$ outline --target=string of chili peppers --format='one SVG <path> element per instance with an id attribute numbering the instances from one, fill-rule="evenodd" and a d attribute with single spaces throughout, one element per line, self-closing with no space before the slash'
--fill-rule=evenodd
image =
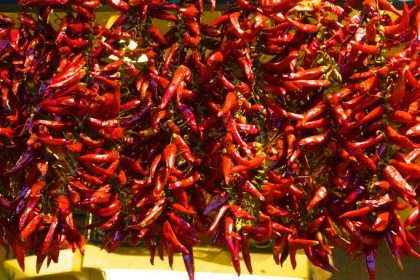
<path id="1" fill-rule="evenodd" d="M 36 254 L 38 272 L 45 260 L 57 262 L 60 248 L 83 249 L 84 239 L 72 217 L 77 210 L 95 217 L 89 227 L 105 233 L 102 246 L 110 252 L 123 244 L 147 247 L 153 264 L 156 253 L 162 260 L 165 253 L 172 268 L 174 254 L 181 253 L 190 279 L 194 278 L 193 248 L 209 237 L 216 246 L 225 246 L 230 252 L 234 269 L 240 275 L 240 253 L 248 271 L 252 273 L 250 243 L 270 244 L 275 264 L 283 264 L 287 257 L 296 268 L 296 250 L 303 250 L 312 264 L 331 272 L 337 272 L 330 262 L 333 246 L 345 247 L 353 258 L 364 254 L 369 277 L 374 280 L 376 251 L 383 238 L 397 263 L 402 268 L 401 256 L 419 256 L 420 221 L 419 216 L 420 149 L 419 82 L 420 2 L 416 1 L 410 8 L 405 2 L 401 12 L 386 0 L 347 1 L 339 5 L 332 1 L 282 0 L 236 1 L 226 7 L 221 16 L 210 22 L 204 22 L 204 1 L 182 1 L 178 4 L 156 0 L 91 0 L 19 0 L 21 10 L 17 19 L 0 14 L 0 69 L 1 91 L 0 129 L 0 239 L 2 246 L 11 250 L 24 270 L 24 254 Z M 120 13 L 118 19 L 108 27 L 94 21 L 100 5 L 107 5 Z M 168 30 L 158 29 L 156 21 L 162 21 Z M 401 216 L 401 209 L 411 212 L 405 220 Z M 216 1 L 209 1 L 211 11 L 216 8 Z"/>

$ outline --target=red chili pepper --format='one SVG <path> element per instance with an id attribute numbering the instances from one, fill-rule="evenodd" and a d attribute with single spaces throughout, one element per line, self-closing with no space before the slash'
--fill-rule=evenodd
<path id="1" fill-rule="evenodd" d="M 385 26 L 384 29 L 385 36 L 386 35 L 391 35 L 399 33 L 407 28 L 409 24 L 410 18 L 409 19 L 410 14 L 409 9 L 407 3 L 403 3 L 403 12 L 400 18 L 400 20 L 399 24 L 389 26 Z"/>
<path id="2" fill-rule="evenodd" d="M 222 171 L 226 185 L 227 185 L 230 183 L 231 179 L 230 174 L 231 170 L 234 165 L 234 164 L 230 157 L 224 155 L 222 158 Z"/>
<path id="3" fill-rule="evenodd" d="M 279 73 L 288 69 L 293 61 L 298 57 L 298 52 L 296 51 L 291 51 L 286 58 L 279 62 L 270 62 L 263 65 L 264 69 L 269 71 Z"/>
<path id="4" fill-rule="evenodd" d="M 176 203 L 172 203 L 171 206 L 173 209 L 185 214 L 190 215 L 195 215 L 196 213 L 196 211 L 191 207 L 188 208 L 180 204 Z"/>
<path id="5" fill-rule="evenodd" d="M 50 86 L 64 81 L 69 79 L 69 77 L 73 76 L 78 72 L 83 69 L 83 68 L 87 62 L 87 58 L 86 58 L 81 55 L 75 55 L 77 56 L 73 57 L 73 61 L 66 66 L 63 70 L 62 72 L 58 73 L 51 78 L 49 82 Z"/>
<path id="6" fill-rule="evenodd" d="M 231 255 L 232 263 L 238 275 L 240 275 L 240 271 L 239 252 L 239 238 L 237 237 L 237 233 L 234 232 L 234 223 L 233 219 L 229 216 L 226 216 L 224 220 L 225 222 L 225 238 L 226 244 Z"/>
<path id="7" fill-rule="evenodd" d="M 419 122 L 420 120 L 418 117 L 414 116 L 408 112 L 407 112 L 400 110 L 393 110 L 390 114 L 390 120 L 400 123 L 405 123 L 414 124 Z"/>
<path id="8" fill-rule="evenodd" d="M 123 119 L 121 122 L 121 126 L 126 127 L 130 126 L 138 122 L 150 111 L 151 107 L 150 105 L 143 107 L 142 109 L 138 111 L 129 118 L 127 119 Z M 104 126 L 107 127 L 116 127 L 117 125 L 113 126 Z M 104 127 L 103 125 L 102 127 Z"/>
<path id="9" fill-rule="evenodd" d="M 142 221 L 140 223 L 133 225 L 130 226 L 130 228 L 137 229 L 145 227 L 151 224 L 157 219 L 158 219 L 164 210 L 166 205 L 165 199 L 161 198 L 155 203 L 154 207 L 149 209 L 146 214 Z"/>
<path id="10" fill-rule="evenodd" d="M 354 45 L 354 47 L 358 50 L 363 53 L 368 54 L 374 55 L 379 53 L 380 52 L 380 48 L 376 45 L 360 44 L 362 43 L 355 42 Z"/>
<path id="11" fill-rule="evenodd" d="M 66 44 L 66 45 L 70 46 L 73 48 L 84 48 L 88 46 L 89 42 L 89 41 L 80 37 L 75 38 L 71 38 L 67 35 L 64 35 L 64 40 Z"/>
<path id="12" fill-rule="evenodd" d="M 404 161 L 408 163 L 414 162 L 420 155 L 420 149 L 417 149 L 413 150 L 404 156 Z"/>
<path id="13" fill-rule="evenodd" d="M 419 207 L 417 206 L 414 208 L 413 208 L 409 215 L 406 219 L 404 223 L 405 225 L 410 226 L 414 226 L 420 219 L 420 214 Z"/>
<path id="14" fill-rule="evenodd" d="M 284 74 L 282 76 L 287 79 L 292 80 L 307 79 L 307 80 L 319 78 L 320 76 L 328 70 L 328 67 L 324 66 L 320 66 L 315 68 L 302 70 L 294 73 Z"/>
<path id="15" fill-rule="evenodd" d="M 99 227 L 100 230 L 109 230 L 115 228 L 117 225 L 121 220 L 121 214 L 122 213 L 118 212 L 115 214 Z"/>
<path id="16" fill-rule="evenodd" d="M 286 16 L 286 20 L 291 24 L 291 26 L 302 32 L 307 33 L 315 33 L 319 31 L 320 27 L 320 26 L 312 24 L 304 23 L 298 21 L 290 18 Z"/>
<path id="17" fill-rule="evenodd" d="M 330 123 L 330 120 L 326 118 L 319 118 L 321 119 L 306 122 L 305 124 L 298 122 L 296 126 L 297 129 L 310 129 L 319 128 L 323 128 L 327 127 Z"/>
<path id="18" fill-rule="evenodd" d="M 219 225 L 222 219 L 225 215 L 229 209 L 229 205 L 223 205 L 219 210 L 216 216 L 215 216 L 213 221 L 211 225 L 207 231 L 207 233 L 213 233 Z"/>
<path id="19" fill-rule="evenodd" d="M 159 106 L 160 109 L 164 109 L 167 105 L 172 97 L 175 93 L 180 83 L 184 81 L 184 79 L 188 79 L 189 76 L 191 76 L 190 70 L 185 66 L 180 66 L 175 72 L 173 78 L 168 86 L 162 99 L 162 101 L 160 105 Z"/>
<path id="20" fill-rule="evenodd" d="M 187 122 L 188 125 L 193 133 L 197 135 L 198 131 L 197 119 L 194 114 L 190 107 L 180 102 L 178 102 L 178 104 L 181 114 Z"/>
<path id="21" fill-rule="evenodd" d="M 281 237 L 277 238 L 274 245 L 273 246 L 273 258 L 276 264 L 279 265 L 280 263 L 280 252 L 284 252 L 286 250 L 284 250 L 287 239 L 287 235 L 282 235 Z"/>
<path id="22" fill-rule="evenodd" d="M 419 148 L 419 145 L 413 142 L 405 136 L 398 133 L 395 129 L 388 125 L 385 130 L 386 135 L 392 143 L 393 143 L 407 149 L 412 149 Z"/>
<path id="23" fill-rule="evenodd" d="M 365 188 L 361 186 L 356 188 L 344 199 L 344 202 L 347 204 L 352 202 L 358 198 L 365 190 Z"/>
<path id="24" fill-rule="evenodd" d="M 101 207 L 95 214 L 99 216 L 100 217 L 109 217 L 114 215 L 121 210 L 121 205 L 120 200 L 116 199 L 115 199 L 105 207 Z"/>
<path id="25" fill-rule="evenodd" d="M 171 190 L 181 188 L 192 186 L 195 183 L 200 179 L 200 175 L 198 172 L 194 172 L 193 174 L 185 178 L 179 180 L 169 185 L 169 189 Z"/>
<path id="26" fill-rule="evenodd" d="M 411 127 L 406 131 L 406 135 L 411 137 L 420 136 L 420 124 L 417 124 Z"/>
<path id="27" fill-rule="evenodd" d="M 164 236 L 174 247 L 175 248 L 183 253 L 188 254 L 189 254 L 189 252 L 187 248 L 180 242 L 176 236 L 174 231 L 172 227 L 168 221 L 165 221 L 163 224 L 163 234 Z"/>
<path id="28" fill-rule="evenodd" d="M 389 249 L 391 252 L 394 259 L 398 265 L 401 269 L 403 268 L 402 263 L 400 257 L 400 253 L 396 243 L 395 233 L 394 233 L 390 230 L 389 229 L 386 233 L 385 238 L 387 239 L 385 239 Z"/>
<path id="29" fill-rule="evenodd" d="M 352 131 L 355 128 L 361 125 L 369 122 L 378 118 L 383 114 L 385 110 L 383 106 L 381 105 L 380 105 L 376 107 L 372 109 L 372 110 L 362 117 L 355 122 L 351 123 L 346 127 L 343 127 L 341 131 L 342 132 Z"/>
<path id="30" fill-rule="evenodd" d="M 319 242 L 315 240 L 311 240 L 294 238 L 289 238 L 288 241 L 289 245 L 294 247 L 297 249 L 302 249 L 306 247 L 310 247 L 315 246 L 319 244 Z"/>
<path id="31" fill-rule="evenodd" d="M 391 105 L 396 110 L 399 104 L 404 98 L 406 94 L 406 90 L 404 76 L 402 72 L 399 72 L 399 75 L 396 81 L 393 86 L 392 93 L 391 91 L 390 96 L 389 100 Z"/>
<path id="32" fill-rule="evenodd" d="M 116 160 L 112 162 L 106 170 L 111 173 L 115 173 L 117 168 L 118 168 L 119 164 L 120 161 L 118 160 Z"/>
<path id="33" fill-rule="evenodd" d="M 95 75 L 97 74 L 91 72 L 91 76 L 92 75 L 94 80 L 103 82 L 111 87 L 115 89 L 118 89 L 120 86 L 120 82 L 116 81 L 117 80 L 112 80 L 104 76 L 99 75 Z M 104 42 L 103 43 L 104 45 Z"/>
<path id="34" fill-rule="evenodd" d="M 321 144 L 326 141 L 330 133 L 330 130 L 327 130 L 323 133 L 318 135 L 312 136 L 310 136 L 299 141 L 298 144 L 300 146 L 308 146 L 317 145 Z"/>
<path id="35" fill-rule="evenodd" d="M 235 148 L 233 144 L 228 144 L 227 147 L 227 151 L 231 158 L 236 162 L 241 165 L 248 165 L 249 161 L 245 159 L 240 155 L 239 151 Z M 227 134 L 227 136 L 230 136 L 230 134 Z"/>
<path id="36" fill-rule="evenodd" d="M 309 233 L 313 233 L 319 230 L 324 221 L 326 217 L 325 215 L 321 215 L 308 225 L 306 229 Z"/>
<path id="37" fill-rule="evenodd" d="M 81 156 L 78 157 L 79 161 L 97 163 L 103 163 L 112 162 L 118 159 L 119 153 L 117 152 L 108 152 L 110 153 L 102 154 L 85 154 Z"/>
<path id="38" fill-rule="evenodd" d="M 176 52 L 179 48 L 179 45 L 180 44 L 176 43 L 172 45 L 170 50 L 165 59 L 163 67 L 165 71 L 169 72 L 170 70 L 169 65 L 173 59 Z"/>
<path id="39" fill-rule="evenodd" d="M 376 25 L 380 20 L 381 18 L 378 16 L 371 18 L 367 24 L 366 25 L 366 34 L 367 40 L 371 43 L 375 43 L 376 41 L 377 28 Z"/>
<path id="40" fill-rule="evenodd" d="M 307 208 L 309 210 L 319 203 L 322 200 L 326 197 L 328 193 L 326 188 L 324 187 L 326 186 L 320 186 L 316 191 L 311 201 L 308 203 Z"/>
<path id="41" fill-rule="evenodd" d="M 402 242 L 401 247 L 404 248 L 408 249 L 409 252 L 410 245 L 407 238 L 406 231 L 406 230 L 401 219 L 401 218 L 395 210 L 391 210 L 391 217 L 393 221 L 393 226 L 392 224 L 393 229 L 398 235 Z"/>
<path id="42" fill-rule="evenodd" d="M 366 206 L 361 208 L 360 209 L 348 211 L 344 213 L 339 216 L 340 219 L 347 219 L 353 217 L 361 216 L 366 215 L 372 212 L 373 210 L 375 210 L 370 207 Z"/>
<path id="43" fill-rule="evenodd" d="M 407 81 L 408 85 L 413 88 L 416 89 L 420 88 L 420 82 L 418 80 L 411 71 L 412 70 L 406 69 L 404 72 L 404 76 Z"/>
<path id="44" fill-rule="evenodd" d="M 385 137 L 383 134 L 380 134 L 376 136 L 360 142 L 350 143 L 348 143 L 348 146 L 352 149 L 362 149 L 370 147 L 375 145 L 383 141 Z"/>
<path id="45" fill-rule="evenodd" d="M 86 70 L 85 69 L 81 69 L 77 71 L 67 75 L 67 77 L 62 79 L 58 82 L 52 83 L 50 80 L 49 88 L 60 88 L 70 86 L 80 81 L 85 76 L 86 72 Z"/>
<path id="46" fill-rule="evenodd" d="M 243 38 L 245 33 L 243 29 L 241 28 L 239 18 L 241 14 L 240 12 L 233 12 L 229 14 L 229 20 L 231 24 L 233 27 L 233 31 L 238 38 Z"/>
<path id="47" fill-rule="evenodd" d="M 227 196 L 226 193 L 222 193 L 221 195 L 214 196 L 211 201 L 206 207 L 204 210 L 203 214 L 206 215 L 217 209 L 223 205 L 224 205 L 227 200 Z"/>
<path id="48" fill-rule="evenodd" d="M 167 215 L 170 219 L 175 225 L 185 231 L 194 231 L 194 229 L 191 225 L 191 224 L 187 222 L 179 216 L 173 212 L 169 212 Z"/>
<path id="49" fill-rule="evenodd" d="M 264 102 L 272 111 L 276 116 L 280 118 L 284 118 L 289 117 L 293 119 L 302 120 L 303 118 L 303 116 L 302 115 L 298 115 L 290 114 L 285 110 L 283 108 L 276 104 L 275 100 L 271 98 L 266 98 L 264 101 Z"/>
<path id="50" fill-rule="evenodd" d="M 178 17 L 175 15 L 170 14 L 163 11 L 157 10 L 154 10 L 150 11 L 151 16 L 155 18 L 167 21 L 174 22 L 178 22 Z"/>
<path id="51" fill-rule="evenodd" d="M 260 192 L 251 182 L 247 180 L 242 186 L 242 189 L 246 192 L 250 194 L 250 195 L 263 202 L 265 201 L 265 198 Z"/>
<path id="52" fill-rule="evenodd" d="M 406 175 L 410 176 L 413 178 L 420 178 L 420 166 L 416 164 L 407 163 L 402 161 L 392 160 L 389 162 L 402 173 Z"/>
<path id="53" fill-rule="evenodd" d="M 88 169 L 94 173 L 108 177 L 112 177 L 115 175 L 112 172 L 106 169 L 89 162 L 83 162 L 83 166 L 84 164 Z"/>
<path id="54" fill-rule="evenodd" d="M 121 0 L 106 0 L 106 4 L 110 5 L 112 8 L 125 12 L 127 12 L 129 8 L 129 6 L 125 1 Z"/>
<path id="55" fill-rule="evenodd" d="M 226 128 L 227 130 L 231 135 L 233 139 L 236 143 L 243 152 L 248 155 L 252 154 L 252 152 L 249 145 L 244 141 L 236 127 L 235 122 L 231 116 L 226 120 Z"/>
<path id="56" fill-rule="evenodd" d="M 32 219 L 31 219 L 28 223 L 23 229 L 20 234 L 21 238 L 24 239 L 28 238 L 31 234 L 33 234 L 36 229 L 43 219 L 43 216 L 41 215 L 37 215 Z"/>
<path id="57" fill-rule="evenodd" d="M 182 252 L 183 260 L 184 260 L 184 264 L 188 273 L 189 277 L 190 280 L 194 280 L 194 276 L 195 270 L 194 264 L 193 249 L 189 245 L 187 250 L 191 253 L 186 253 Z"/>
<path id="58" fill-rule="evenodd" d="M 393 198 L 388 194 L 386 194 L 374 200 L 365 200 L 360 202 L 361 207 L 362 206 L 365 205 L 375 209 L 378 208 L 382 207 L 389 204 L 393 202 Z"/>
<path id="59" fill-rule="evenodd" d="M 369 276 L 370 279 L 373 280 L 375 279 L 375 267 L 376 263 L 375 261 L 376 259 L 377 245 L 376 245 L 369 247 L 369 248 L 365 253 L 366 268 L 367 268 Z"/>
<path id="60" fill-rule="evenodd" d="M 200 164 L 201 160 L 200 158 L 194 156 L 191 152 L 189 147 L 181 136 L 177 134 L 174 134 L 173 140 L 174 138 L 174 143 L 177 147 L 178 149 L 185 158 L 187 160 L 193 163 Z"/>
<path id="61" fill-rule="evenodd" d="M 284 226 L 280 224 L 275 222 L 271 222 L 272 229 L 276 231 L 290 233 L 294 232 L 293 231 L 292 229 L 291 231 L 291 229 Z"/>
<path id="62" fill-rule="evenodd" d="M 44 240 L 41 251 L 41 255 L 45 255 L 46 254 L 48 249 L 49 249 L 54 237 L 58 224 L 58 219 L 56 216 L 52 216 L 50 225 Z"/>
<path id="63" fill-rule="evenodd" d="M 229 211 L 232 215 L 234 218 L 241 219 L 250 220 L 255 219 L 255 216 L 251 214 L 246 210 L 245 209 L 234 204 L 230 204 L 232 205 L 229 205 Z"/>
<path id="64" fill-rule="evenodd" d="M 391 3 L 386 0 L 379 0 L 378 2 L 379 8 L 384 10 L 392 12 L 397 15 L 400 16 L 402 16 L 401 15 L 398 9 L 395 8 Z"/>
<path id="65" fill-rule="evenodd" d="M 165 162 L 167 172 L 171 172 L 169 171 L 174 167 L 175 163 L 175 158 L 177 150 L 177 146 L 176 145 L 171 143 L 164 149 L 163 154 L 163 158 Z"/>
<path id="66" fill-rule="evenodd" d="M 250 84 L 254 83 L 255 79 L 254 72 L 252 69 L 252 63 L 250 59 L 247 59 L 243 57 L 238 57 L 237 60 L 239 65 L 241 69 L 242 74 L 245 78 Z"/>
<path id="67" fill-rule="evenodd" d="M 153 25 L 151 25 L 148 27 L 148 31 L 151 35 L 156 41 L 159 44 L 164 45 L 168 45 L 168 40 L 162 35 L 157 27 Z"/>
<path id="68" fill-rule="evenodd" d="M 112 198 L 112 196 L 110 192 L 111 188 L 109 184 L 107 184 L 94 191 L 89 194 L 85 194 L 86 198 L 82 201 L 82 204 L 105 204 L 109 203 Z"/>
<path id="69" fill-rule="evenodd" d="M 90 24 L 86 23 L 70 23 L 68 26 L 68 27 L 74 34 L 78 34 L 86 32 L 90 30 L 91 26 Z"/>
<path id="70" fill-rule="evenodd" d="M 98 127 L 107 127 L 111 128 L 118 127 L 120 122 L 119 121 L 118 119 L 114 119 L 102 120 L 91 117 L 90 116 L 88 120 L 91 125 Z"/>
<path id="71" fill-rule="evenodd" d="M 231 170 L 231 174 L 233 173 L 237 173 L 243 171 L 259 168 L 258 167 L 264 162 L 265 158 L 265 157 L 261 155 L 257 156 L 254 157 L 254 158 L 249 161 L 248 161 L 246 165 L 240 165 L 234 166 Z"/>
<path id="72" fill-rule="evenodd" d="M 102 185 L 103 183 L 103 181 L 97 177 L 92 175 L 87 174 L 86 172 L 78 171 L 77 170 L 78 175 L 84 180 L 90 184 L 96 186 Z"/>
<path id="73" fill-rule="evenodd" d="M 294 80 L 292 83 L 300 88 L 303 87 L 328 87 L 331 83 L 327 80 Z"/>
<path id="74" fill-rule="evenodd" d="M 84 184 L 78 180 L 71 180 L 70 179 L 69 184 L 74 187 L 79 191 L 83 193 L 91 194 L 92 193 L 96 190 L 88 187 Z"/>
<path id="75" fill-rule="evenodd" d="M 416 193 L 413 189 L 406 181 L 399 172 L 396 168 L 391 165 L 387 165 L 382 171 L 382 173 L 384 177 L 392 186 L 399 193 L 405 198 L 415 197 Z"/>
<path id="76" fill-rule="evenodd" d="M 28 146 L 22 154 L 17 161 L 14 166 L 4 171 L 3 174 L 5 176 L 9 176 L 21 170 L 33 162 L 34 162 L 37 157 L 36 152 L 32 147 Z"/>
<path id="77" fill-rule="evenodd" d="M 389 221 L 389 212 L 382 212 L 377 215 L 377 218 L 372 226 L 373 226 L 374 229 L 378 231 L 383 231 L 388 227 Z"/>
<path id="78" fill-rule="evenodd" d="M 252 267 L 250 254 L 249 249 L 249 240 L 248 233 L 244 232 L 242 232 L 240 241 L 241 239 L 242 258 L 243 258 L 246 265 L 247 269 L 250 274 L 252 274 L 253 270 Z"/>
<path id="79" fill-rule="evenodd" d="M 235 93 L 233 92 L 229 92 L 226 96 L 226 98 L 224 104 L 222 108 L 218 113 L 218 117 L 220 117 L 230 114 L 230 110 L 235 106 L 236 102 L 237 102 Z"/>
<path id="80" fill-rule="evenodd" d="M 305 125 L 306 122 L 315 118 L 325 112 L 326 108 L 327 108 L 326 105 L 321 103 L 322 104 L 318 104 L 312 108 L 307 111 L 303 114 L 302 125 Z"/>
<path id="81" fill-rule="evenodd" d="M 343 144 L 348 148 L 347 151 L 363 163 L 367 165 L 371 170 L 376 171 L 377 169 L 377 167 L 374 161 L 373 161 L 364 153 L 358 149 L 351 149 L 348 145 L 348 143 Z"/>
<path id="82" fill-rule="evenodd" d="M 246 132 L 248 134 L 258 134 L 260 131 L 260 127 L 258 125 L 252 124 L 237 123 L 235 124 L 238 130 L 241 131 Z"/>
<path id="83" fill-rule="evenodd" d="M 291 215 L 291 213 L 289 213 L 289 211 L 282 209 L 279 207 L 274 206 L 270 204 L 269 204 L 264 207 L 264 209 L 266 214 L 272 217 L 281 217 L 286 216 L 286 217 Z"/>

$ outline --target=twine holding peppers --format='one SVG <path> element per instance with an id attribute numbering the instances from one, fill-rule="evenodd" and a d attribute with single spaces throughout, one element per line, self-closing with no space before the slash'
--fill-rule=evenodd
<path id="1" fill-rule="evenodd" d="M 145 246 L 150 252 L 152 265 L 156 254 L 161 258 L 166 254 L 171 267 L 174 254 L 181 253 L 190 279 L 194 278 L 193 248 L 209 236 L 216 246 L 225 246 L 230 252 L 233 266 L 239 276 L 241 269 L 239 261 L 241 255 L 248 271 L 252 273 L 250 242 L 270 243 L 275 264 L 282 264 L 288 257 L 295 268 L 297 250 L 303 250 L 312 264 L 331 272 L 337 271 L 329 262 L 333 246 L 345 247 L 353 258 L 363 254 L 370 279 L 375 278 L 375 261 L 378 244 L 383 238 L 400 268 L 402 256 L 420 257 L 419 180 L 420 176 L 419 65 L 420 17 L 419 0 L 410 7 L 405 3 L 401 12 L 387 1 L 347 1 L 340 6 L 331 1 L 250 1 L 238 0 L 226 7 L 221 16 L 210 22 L 203 22 L 204 1 L 183 1 L 179 4 L 153 0 L 91 0 L 21 0 L 18 20 L 0 14 L 0 69 L 1 91 L 0 129 L 0 243 L 11 250 L 24 270 L 24 254 L 36 254 L 38 271 L 44 262 L 58 261 L 59 249 L 70 246 L 83 252 L 83 239 L 72 218 L 75 210 L 91 214 L 95 219 L 89 227 L 104 231 L 103 245 L 110 253 L 126 241 L 133 246 Z M 97 9 L 103 4 L 119 11 L 120 15 L 110 28 L 94 21 Z M 154 25 L 157 18 L 169 24 L 169 30 L 164 33 Z M 409 208 L 409 215 L 404 221 L 398 212 Z M 66 12 L 62 18 L 55 14 L 54 9 Z M 211 10 L 216 9 L 216 1 L 210 1 Z"/>

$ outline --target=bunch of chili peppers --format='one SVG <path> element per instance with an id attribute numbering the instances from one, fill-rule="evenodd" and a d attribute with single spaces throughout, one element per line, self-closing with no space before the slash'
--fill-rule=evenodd
<path id="1" fill-rule="evenodd" d="M 312 264 L 332 272 L 337 270 L 329 263 L 333 246 L 345 247 L 352 258 L 364 256 L 370 278 L 374 279 L 378 243 L 384 239 L 397 264 L 402 268 L 401 257 L 409 256 L 420 257 L 419 179 L 420 175 L 420 58 L 420 3 L 398 10 L 386 0 L 347 1 L 340 6 L 333 1 L 305 0 L 238 0 L 226 7 L 221 16 L 210 22 L 203 22 L 204 1 L 185 0 L 178 4 L 156 0 L 20 0 L 21 11 L 16 19 L 0 14 L 0 69 L 1 91 L 0 132 L 0 243 L 12 251 L 23 269 L 25 253 L 36 253 L 38 271 L 45 260 L 57 262 L 60 248 L 69 247 L 82 251 L 84 241 L 73 221 L 74 210 L 90 213 L 95 219 L 89 227 L 106 232 L 102 247 L 111 252 L 124 242 L 149 248 L 152 265 L 156 253 L 162 260 L 166 254 L 171 267 L 174 254 L 181 253 L 190 278 L 194 278 L 193 247 L 209 237 L 215 245 L 228 247 L 233 266 L 239 276 L 241 255 L 248 271 L 252 273 L 249 243 L 270 243 L 275 264 L 282 264 L 288 257 L 295 268 L 297 250 L 303 250 Z M 120 12 L 120 16 L 109 28 L 95 21 L 95 12 L 103 3 Z M 170 27 L 164 32 L 156 27 L 156 19 Z M 400 217 L 400 210 L 411 212 L 405 220 Z M 210 9 L 215 10 L 216 0 L 210 0 Z"/>

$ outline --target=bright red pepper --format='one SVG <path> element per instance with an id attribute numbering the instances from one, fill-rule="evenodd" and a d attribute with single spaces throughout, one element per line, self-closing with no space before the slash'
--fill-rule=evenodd
<path id="1" fill-rule="evenodd" d="M 412 187 L 410 186 L 398 171 L 396 168 L 390 165 L 388 165 L 383 169 L 382 173 L 384 177 L 395 189 L 398 192 L 405 198 L 415 197 L 416 194 Z"/>

